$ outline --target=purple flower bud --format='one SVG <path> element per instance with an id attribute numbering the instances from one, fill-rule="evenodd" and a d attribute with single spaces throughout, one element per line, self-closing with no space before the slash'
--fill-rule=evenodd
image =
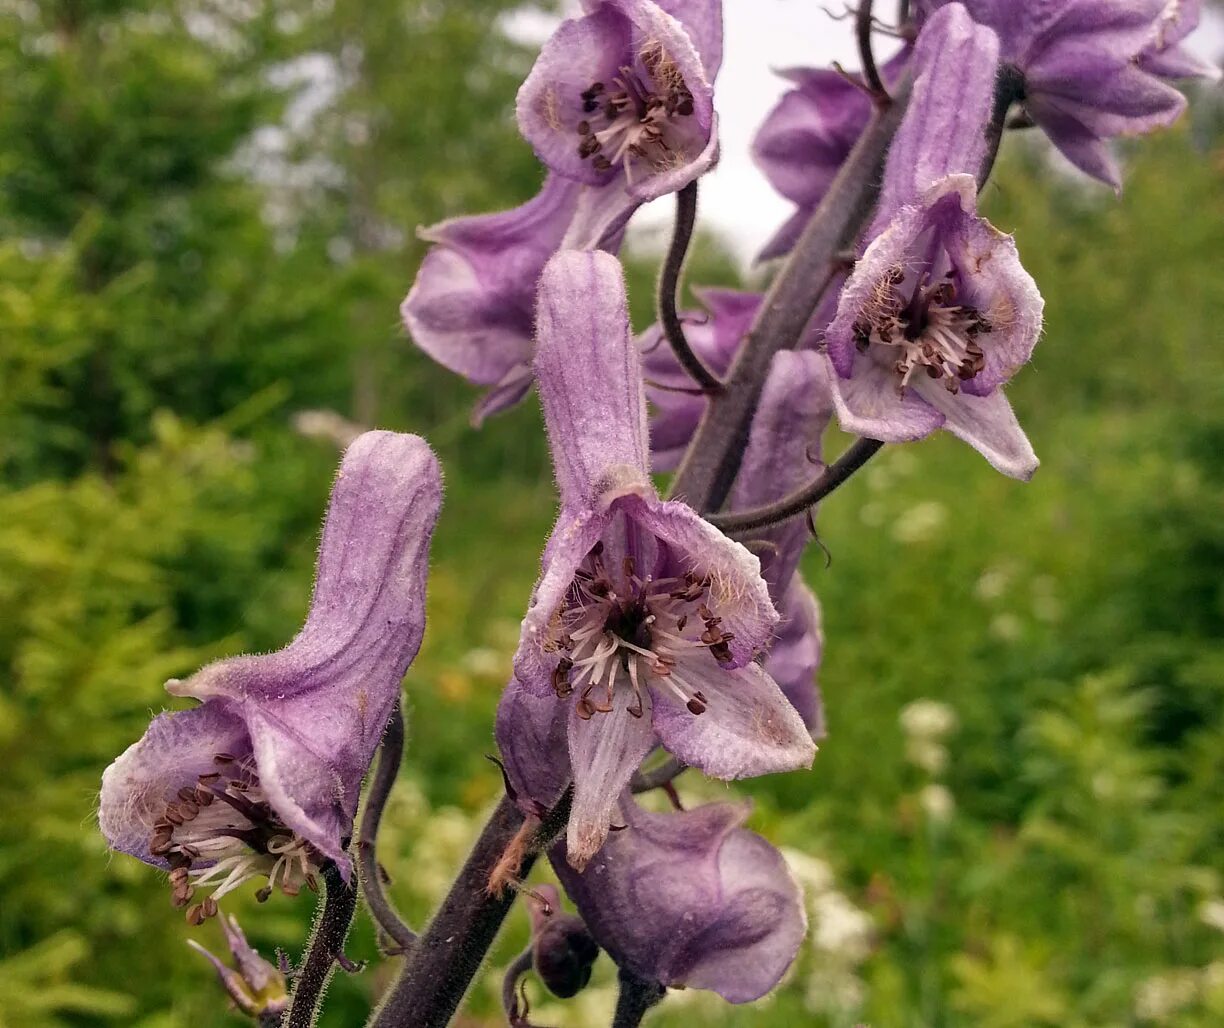
<path id="1" fill-rule="evenodd" d="M 693 380 L 679 363 L 660 326 L 655 324 L 644 331 L 638 338 L 648 398 L 651 404 L 650 433 L 651 454 L 655 470 L 668 471 L 677 468 L 707 404 L 704 396 L 695 394 Z M 759 309 L 762 294 L 709 288 L 694 290 L 705 308 L 704 312 L 687 311 L 681 313 L 687 342 L 711 371 L 720 376 L 728 370 Z"/>
<path id="2" fill-rule="evenodd" d="M 212 887 L 214 895 L 189 907 L 188 918 L 195 924 L 216 912 L 216 900 L 253 877 L 267 876 L 263 899 L 276 887 L 291 895 L 313 882 L 323 860 L 334 860 L 346 877 L 352 868 L 345 852 L 362 782 L 422 636 L 429 542 L 440 504 L 441 484 L 437 460 L 421 438 L 388 432 L 367 432 L 350 445 L 340 466 L 323 530 L 311 609 L 302 630 L 288 646 L 272 654 L 235 657 L 211 663 L 184 681 L 168 681 L 168 691 L 204 701 L 195 708 L 156 716 L 144 737 L 119 757 L 103 774 L 99 820 L 111 847 L 169 871 L 175 905 L 188 906 L 197 888 Z"/>
<path id="3" fill-rule="evenodd" d="M 522 692 L 551 699 L 557 716 L 567 719 L 566 736 L 575 789 L 568 838 L 570 860 L 581 868 L 602 845 L 618 795 L 648 752 L 659 742 L 684 762 L 725 780 L 810 765 L 815 750 L 802 722 L 756 659 L 766 649 L 778 620 L 756 558 L 681 503 L 661 501 L 650 481 L 643 388 L 637 349 L 631 340 L 620 264 L 605 254 L 565 252 L 552 259 L 541 281 L 536 369 L 562 505 L 524 623 L 515 663 L 515 681 Z M 512 712 L 533 713 L 512 691 L 499 717 L 498 737 L 512 781 L 516 767 L 527 770 L 524 801 L 547 805 L 555 796 L 537 795 L 531 782 L 553 784 L 557 776 L 536 765 L 562 762 L 565 754 L 525 755 L 515 752 L 527 738 L 551 733 L 545 726 L 520 733 Z"/>
<path id="4" fill-rule="evenodd" d="M 873 105 L 861 77 L 853 81 L 843 73 L 832 69 L 795 68 L 779 72 L 782 76 L 795 83 L 765 118 L 752 144 L 752 157 L 776 191 L 797 205 L 796 211 L 763 248 L 756 260 L 765 261 L 789 253 L 872 116 Z M 910 47 L 905 47 L 879 68 L 883 82 L 890 87 L 899 80 L 910 58 Z"/>
<path id="5" fill-rule="evenodd" d="M 187 940 L 187 945 L 205 957 L 213 966 L 222 985 L 233 1002 L 242 1013 L 257 1019 L 281 1014 L 288 1005 L 288 991 L 285 976 L 279 969 L 265 960 L 248 943 L 235 917 L 220 914 L 219 920 L 236 967 L 231 969 L 195 940 Z"/>
<path id="6" fill-rule="evenodd" d="M 553 866 L 597 942 L 622 966 L 643 979 L 668 986 L 711 989 L 735 1004 L 760 998 L 776 985 L 794 958 L 807 930 L 801 895 L 780 854 L 760 836 L 740 828 L 748 813 L 748 805 L 714 804 L 683 812 L 657 814 L 644 811 L 626 795 L 618 808 L 625 827 L 612 836 L 583 872 L 573 869 L 558 846 L 552 855 Z"/>
<path id="7" fill-rule="evenodd" d="M 547 908 L 535 901 L 529 904 L 532 927 L 532 961 L 534 969 L 549 991 L 561 998 L 571 998 L 589 983 L 593 964 L 601 952 L 581 918 L 562 911 L 557 889 L 548 883 L 536 887 L 535 891 L 547 901 Z"/>
<path id="8" fill-rule="evenodd" d="M 731 498 L 731 510 L 750 509 L 776 500 L 817 476 L 825 468 L 821 458 L 821 439 L 834 413 L 832 377 L 825 357 L 813 351 L 785 352 L 775 354 L 753 422 L 749 440 Z M 746 543 L 760 555 L 762 573 L 782 620 L 764 665 L 817 739 L 824 735 L 823 710 L 815 677 L 823 650 L 820 608 L 815 596 L 796 574 L 802 553 L 809 541 L 809 531 L 804 519 L 793 519 L 776 526 L 756 531 Z"/>
<path id="9" fill-rule="evenodd" d="M 1057 147 L 1075 165 L 1089 175 L 1120 189 L 1120 171 L 1107 143 L 1113 137 L 1146 133 L 1174 122 L 1185 108 L 1185 98 L 1164 80 L 1191 77 L 1218 78 L 1220 70 L 1196 58 L 1180 44 L 1198 22 L 1200 4 L 1195 0 L 1068 0 L 1018 3 L 1013 0 L 965 0 L 964 5 L 975 20 L 996 30 L 1001 40 L 1003 61 L 1022 75 L 1024 108 Z M 917 12 L 921 17 L 946 5 L 942 0 L 922 0 Z"/>

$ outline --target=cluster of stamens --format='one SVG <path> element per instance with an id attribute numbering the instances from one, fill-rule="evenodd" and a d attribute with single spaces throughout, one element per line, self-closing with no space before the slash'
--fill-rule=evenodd
<path id="1" fill-rule="evenodd" d="M 213 758 L 218 770 L 199 775 L 195 785 L 183 786 L 154 823 L 149 847 L 151 854 L 168 861 L 173 905 L 187 908 L 187 921 L 196 926 L 217 913 L 217 900 L 250 879 L 266 875 L 267 883 L 255 893 L 260 902 L 267 900 L 277 885 L 286 895 L 297 895 L 303 884 L 317 891 L 318 854 L 308 843 L 285 826 L 265 798 L 252 761 L 221 752 Z M 211 887 L 213 894 L 192 905 L 196 888 Z"/>
<path id="2" fill-rule="evenodd" d="M 729 645 L 734 635 L 721 629 L 721 620 L 705 603 L 711 581 L 693 574 L 666 578 L 638 577 L 632 557 L 624 558 L 619 581 L 614 581 L 604 566 L 602 542 L 593 548 L 576 575 L 570 594 L 554 617 L 547 648 L 562 654 L 553 673 L 552 686 L 560 699 L 579 691 L 575 712 L 584 719 L 613 711 L 618 685 L 628 698 L 627 712 L 638 719 L 645 714 L 644 686 L 650 681 L 675 693 L 695 716 L 705 712 L 710 701 L 687 676 L 686 658 L 707 649 L 720 666 L 732 662 Z"/>
<path id="3" fill-rule="evenodd" d="M 690 116 L 694 109 L 693 97 L 674 65 L 661 49 L 648 50 L 643 56 L 643 62 L 656 86 L 652 87 L 629 66 L 621 66 L 610 87 L 598 80 L 580 94 L 585 117 L 577 123 L 579 158 L 591 159 L 594 169 L 603 172 L 624 161 L 627 176 L 632 177 L 632 158 L 648 161 L 654 169 L 663 169 L 674 163 L 677 155 L 664 137 L 666 127 L 675 116 Z"/>
<path id="4" fill-rule="evenodd" d="M 906 276 L 901 268 L 893 268 L 879 283 L 872 301 L 854 326 L 856 346 L 864 353 L 874 344 L 901 351 L 893 366 L 900 378 L 899 389 L 903 392 L 914 374 L 921 369 L 932 379 L 941 380 L 950 393 L 958 393 L 961 382 L 970 380 L 984 369 L 986 359 L 977 338 L 992 331 L 991 322 L 970 304 L 958 304 L 953 270 L 936 284 L 928 285 L 926 273 L 919 276 L 909 297 L 899 289 Z"/>

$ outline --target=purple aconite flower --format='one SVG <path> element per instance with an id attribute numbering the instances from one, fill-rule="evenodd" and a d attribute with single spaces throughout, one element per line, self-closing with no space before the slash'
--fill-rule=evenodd
<path id="1" fill-rule="evenodd" d="M 801 721 L 757 659 L 767 647 L 778 620 L 756 557 L 721 534 L 683 503 L 660 501 L 649 477 L 643 388 L 637 348 L 631 342 L 621 268 L 608 254 L 566 252 L 552 259 L 541 280 L 536 371 L 562 505 L 523 626 L 514 668 L 517 687 L 536 697 L 550 697 L 564 726 L 575 789 L 567 845 L 574 866 L 582 867 L 604 842 L 617 797 L 648 752 L 659 742 L 685 763 L 727 780 L 810 765 L 815 749 Z M 500 717 L 497 736 L 504 752 L 519 746 L 515 718 Z"/>
<path id="2" fill-rule="evenodd" d="M 589 5 L 589 14 L 565 21 L 546 43 L 517 97 L 519 129 L 550 170 L 591 187 L 587 199 L 599 225 L 596 245 L 620 229 L 640 204 L 684 187 L 714 165 L 718 147 L 712 83 L 721 62 L 721 5 L 715 0 L 675 0 L 661 4 L 643 0 L 607 0 Z"/>
<path id="3" fill-rule="evenodd" d="M 103 774 L 99 820 L 110 847 L 169 870 L 175 905 L 187 906 L 197 888 L 212 887 L 214 894 L 187 912 L 194 923 L 216 912 L 216 900 L 255 876 L 267 876 L 263 898 L 276 886 L 289 895 L 312 883 L 323 860 L 333 860 L 347 876 L 351 866 L 345 853 L 362 781 L 399 692 L 401 678 L 422 642 L 429 542 L 441 499 L 440 472 L 434 455 L 418 436 L 368 431 L 350 445 L 340 466 L 324 526 L 310 611 L 301 632 L 284 649 L 270 654 L 233 657 L 207 665 L 188 679 L 167 682 L 168 691 L 204 701 L 193 709 L 158 715 L 142 739 L 120 756 Z"/>
<path id="4" fill-rule="evenodd" d="M 814 351 L 782 352 L 774 356 L 753 422 L 743 461 L 730 498 L 732 511 L 750 509 L 777 500 L 822 472 L 821 439 L 835 411 L 828 361 Z M 791 519 L 780 524 L 754 532 L 747 545 L 760 555 L 763 576 L 783 620 L 764 665 L 817 739 L 824 735 L 822 703 L 815 678 L 823 648 L 820 608 L 817 599 L 796 572 L 810 535 L 804 519 Z"/>
<path id="5" fill-rule="evenodd" d="M 873 104 L 861 77 L 852 80 L 839 70 L 798 68 L 781 71 L 781 75 L 795 84 L 772 109 L 758 131 L 752 145 L 753 159 L 776 191 L 796 205 L 796 211 L 764 246 L 757 259 L 763 261 L 789 253 L 872 116 Z M 906 47 L 882 66 L 879 73 L 887 87 L 896 84 L 907 65 L 910 49 Z"/>
<path id="6" fill-rule="evenodd" d="M 1194 0 L 1049 0 L 1023 3 L 1012 0 L 964 0 L 973 19 L 996 30 L 1002 43 L 1002 60 L 1021 74 L 1023 107 L 1076 168 L 1119 189 L 1122 178 L 1107 141 L 1118 136 L 1141 134 L 1171 124 L 1184 111 L 1185 98 L 1164 80 L 1191 77 L 1218 77 L 1218 69 L 1195 58 L 1181 43 L 1198 22 L 1200 4 Z M 944 6 L 941 0 L 922 0 L 919 15 Z"/>
<path id="7" fill-rule="evenodd" d="M 511 211 L 447 220 L 420 233 L 433 244 L 400 311 L 412 339 L 435 360 L 476 384 L 491 387 L 474 412 L 474 423 L 516 404 L 533 382 L 534 312 L 539 273 L 550 256 L 561 248 L 619 250 L 626 222 L 643 202 L 683 187 L 712 167 L 718 152 L 711 83 L 721 61 L 721 8 L 717 0 L 609 0 L 585 4 L 589 13 L 563 23 L 543 49 L 517 100 L 520 127 L 550 171 L 538 196 Z"/>
<path id="8" fill-rule="evenodd" d="M 695 388 L 693 380 L 679 363 L 660 326 L 655 324 L 645 330 L 638 338 L 648 398 L 651 404 L 650 439 L 652 462 L 655 470 L 670 471 L 678 466 L 704 412 L 707 400 Z M 761 302 L 761 294 L 727 289 L 708 288 L 695 290 L 706 312 L 685 311 L 681 314 L 688 343 L 712 372 L 720 377 L 726 373 L 755 318 Z"/>
<path id="9" fill-rule="evenodd" d="M 688 811 L 659 814 L 646 812 L 625 794 L 618 809 L 625 829 L 615 833 L 581 873 L 567 864 L 562 853 L 553 853 L 553 866 L 594 937 L 619 965 L 644 979 L 670 986 L 709 989 L 735 1004 L 756 1000 L 775 986 L 792 962 L 807 931 L 801 893 L 780 854 L 765 839 L 740 827 L 748 814 L 748 805 L 712 804 Z"/>
<path id="10" fill-rule="evenodd" d="M 561 243 L 577 208 L 580 185 L 550 173 L 538 195 L 518 208 L 493 214 L 454 218 L 420 231 L 421 237 L 435 244 L 422 263 L 412 287 L 400 308 L 403 321 L 413 341 L 436 361 L 474 384 L 490 387 L 472 417 L 477 424 L 485 417 L 515 405 L 531 387 L 536 283 L 544 264 Z"/>
<path id="11" fill-rule="evenodd" d="M 1038 462 L 1000 388 L 1030 356 L 1040 332 L 1042 301 L 1034 283 L 1020 263 L 1014 242 L 977 215 L 975 175 L 986 152 L 984 132 L 991 108 L 998 42 L 993 30 L 976 25 L 958 3 L 939 10 L 925 26 L 915 49 L 915 82 L 911 102 L 889 154 L 879 210 L 869 236 L 871 242 L 846 283 L 826 335 L 827 352 L 838 375 L 834 397 L 843 429 L 890 442 L 919 439 L 942 427 L 973 445 L 998 469 L 1017 478 L 1030 478 Z"/>

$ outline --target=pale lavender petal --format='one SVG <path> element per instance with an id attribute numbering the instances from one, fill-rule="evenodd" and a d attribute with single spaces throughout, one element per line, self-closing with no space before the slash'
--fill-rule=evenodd
<path id="1" fill-rule="evenodd" d="M 604 510 L 612 500 L 627 492 L 650 492 L 646 419 L 638 352 L 629 339 L 628 317 L 621 266 L 615 258 L 603 253 L 564 251 L 550 261 L 541 277 L 538 317 L 537 377 L 562 504 Z"/>
<path id="2" fill-rule="evenodd" d="M 740 544 L 729 539 L 685 504 L 677 501 L 651 502 L 628 498 L 634 520 L 652 536 L 668 545 L 680 572 L 690 572 L 709 580 L 706 604 L 722 618 L 722 628 L 735 636 L 729 645 L 733 667 L 748 663 L 765 650 L 779 620 L 769 596 L 767 586 L 761 576 L 759 559 Z"/>
<path id="3" fill-rule="evenodd" d="M 889 442 L 908 442 L 924 438 L 943 425 L 944 417 L 912 389 L 901 392 L 898 388 L 896 375 L 890 368 L 876 363 L 868 357 L 856 355 L 851 376 L 845 378 L 837 377 L 834 381 L 834 400 L 838 423 L 845 432 Z"/>
<path id="4" fill-rule="evenodd" d="M 636 717 L 630 714 L 624 705 L 615 705 L 611 712 L 587 719 L 578 716 L 575 705 L 571 707 L 568 732 L 570 762 L 574 777 L 574 791 L 567 831 L 567 861 L 580 872 L 607 839 L 618 796 L 656 743 L 649 710 Z"/>
<path id="5" fill-rule="evenodd" d="M 515 678 L 507 684 L 498 707 L 495 734 L 506 776 L 515 795 L 515 800 L 524 813 L 538 816 L 544 810 L 554 806 L 572 779 L 568 750 L 568 710 L 551 691 L 545 697 L 529 691 Z"/>
<path id="6" fill-rule="evenodd" d="M 955 396 L 938 384 L 925 381 L 916 386 L 927 400 L 945 415 L 944 428 L 976 449 L 999 471 L 1011 477 L 1027 481 L 1037 469 L 1039 462 L 1007 399 L 999 389 L 987 396 L 975 396 L 963 391 Z"/>
<path id="7" fill-rule="evenodd" d="M 992 29 L 976 24 L 961 4 L 950 4 L 931 17 L 918 37 L 913 58 L 915 81 L 906 114 L 889 151 L 881 197 L 869 239 L 881 232 L 900 208 L 915 203 L 934 183 L 955 172 L 977 176 L 987 152 L 986 130 L 992 111 L 1000 42 Z"/>
<path id="8" fill-rule="evenodd" d="M 723 57 L 723 25 L 722 0 L 657 0 L 659 7 L 681 24 L 692 42 L 699 56 L 707 79 L 712 83 L 720 70 Z"/>
<path id="9" fill-rule="evenodd" d="M 777 683 L 788 700 L 798 713 L 814 739 L 822 739 L 826 733 L 822 700 L 816 677 L 823 653 L 823 637 L 820 605 L 813 591 L 797 576 L 792 578 L 779 604 L 782 621 L 763 668 Z"/>
<path id="10" fill-rule="evenodd" d="M 421 231 L 421 237 L 435 244 L 426 257 L 400 312 L 414 342 L 441 364 L 479 385 L 495 385 L 530 364 L 533 348 L 536 283 L 546 260 L 557 248 L 572 222 L 581 189 L 574 183 L 550 173 L 537 196 L 521 206 L 505 212 L 451 219 Z"/>
<path id="11" fill-rule="evenodd" d="M 162 868 L 168 867 L 164 858 L 150 854 L 149 847 L 155 824 L 181 787 L 194 786 L 200 775 L 215 771 L 214 755 L 226 752 L 240 758 L 250 753 L 251 747 L 245 722 L 220 703 L 211 703 L 189 710 L 163 713 L 154 718 L 144 736 L 118 757 L 103 773 L 98 816 L 100 828 L 111 848 Z"/>
<path id="12" fill-rule="evenodd" d="M 675 672 L 691 686 L 702 691 L 708 700 L 707 709 L 699 715 L 692 714 L 682 698 L 652 679 L 650 690 L 654 708 L 654 728 L 667 750 L 684 762 L 715 778 L 734 779 L 810 767 L 816 750 L 806 726 L 771 677 L 755 662 L 733 671 L 722 667 L 703 649 L 678 665 Z"/>

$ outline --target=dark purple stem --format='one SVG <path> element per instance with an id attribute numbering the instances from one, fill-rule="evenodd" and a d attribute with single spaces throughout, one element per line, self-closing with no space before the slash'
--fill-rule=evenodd
<path id="1" fill-rule="evenodd" d="M 514 901 L 515 894 L 510 888 L 491 894 L 488 888 L 491 875 L 524 824 L 524 817 L 510 799 L 504 797 L 490 818 L 437 913 L 418 940 L 400 974 L 369 1022 L 369 1028 L 442 1028 L 449 1023 Z M 525 878 L 541 851 L 563 830 L 569 815 L 571 795 L 570 791 L 542 821 L 525 849 L 518 874 Z"/>
<path id="2" fill-rule="evenodd" d="M 646 1012 L 662 1000 L 666 991 L 661 984 L 641 979 L 622 968 L 619 973 L 619 989 L 617 1005 L 612 1023 L 611 1028 L 636 1028 L 641 1022 Z"/>
<path id="3" fill-rule="evenodd" d="M 416 933 L 403 921 L 385 893 L 382 872 L 377 859 L 376 842 L 382 814 L 401 766 L 405 731 L 401 702 L 397 699 L 383 737 L 378 760 L 367 795 L 356 845 L 356 853 L 362 893 L 372 916 L 381 930 L 394 944 L 398 953 L 404 953 L 417 941 Z"/>
<path id="4" fill-rule="evenodd" d="M 883 441 L 860 437 L 840 457 L 812 482 L 799 488 L 776 502 L 755 509 L 727 514 L 707 515 L 707 520 L 726 533 L 736 533 L 769 526 L 799 515 L 830 494 L 848 479 L 883 447 Z"/>
<path id="5" fill-rule="evenodd" d="M 355 875 L 348 883 L 344 882 L 336 865 L 330 862 L 321 870 L 325 891 L 304 959 L 294 978 L 293 992 L 282 1022 L 283 1028 L 313 1028 L 317 1020 L 319 1006 L 343 949 L 357 904 L 357 891 Z"/>
<path id="6" fill-rule="evenodd" d="M 880 107 L 887 106 L 890 101 L 888 92 L 880 76 L 874 57 L 871 37 L 873 27 L 872 0 L 860 0 L 856 15 L 856 39 L 865 78 L 870 89 L 873 100 Z"/>
<path id="7" fill-rule="evenodd" d="M 682 270 L 690 245 L 696 221 L 698 183 L 695 179 L 676 194 L 676 220 L 670 247 L 660 271 L 657 300 L 660 325 L 679 362 L 692 379 L 698 383 L 704 393 L 716 392 L 722 388 L 722 383 L 706 366 L 688 343 L 677 309 Z"/>
<path id="8" fill-rule="evenodd" d="M 870 214 L 878 192 L 885 156 L 908 103 L 909 86 L 907 81 L 898 88 L 890 103 L 876 114 L 851 151 L 793 251 L 766 294 L 759 313 L 720 392 L 712 396 L 670 492 L 701 512 L 717 511 L 726 499 L 740 464 L 752 418 L 773 355 L 796 346 L 826 290 L 839 273 L 838 255 L 853 247 Z"/>

